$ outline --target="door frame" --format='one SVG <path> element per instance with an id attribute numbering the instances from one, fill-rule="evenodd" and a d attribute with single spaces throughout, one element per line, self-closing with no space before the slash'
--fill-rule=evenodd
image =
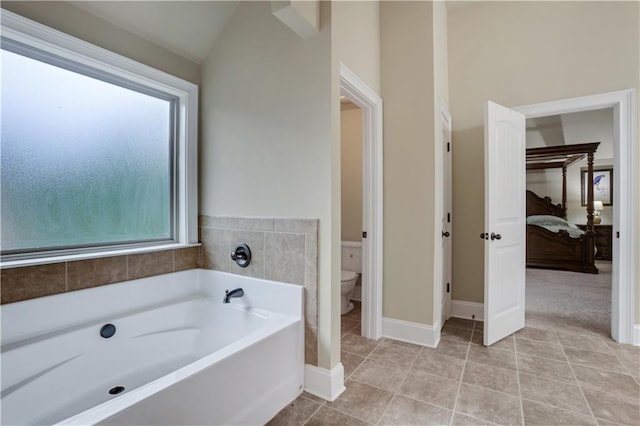
<path id="1" fill-rule="evenodd" d="M 614 167 L 617 178 L 614 183 L 614 193 L 617 197 L 613 223 L 613 257 L 611 335 L 618 343 L 633 344 L 640 344 L 640 342 L 634 342 L 634 300 L 635 272 L 633 261 L 635 254 L 634 235 L 637 235 L 633 218 L 637 216 L 635 209 L 636 204 L 637 184 L 635 180 L 634 159 L 637 154 L 634 150 L 634 141 L 636 125 L 635 98 L 635 89 L 625 90 L 522 106 L 513 109 L 522 113 L 528 118 L 532 118 L 609 108 L 614 109 Z M 619 232 L 620 237 L 615 239 L 615 232 Z"/>
<path id="2" fill-rule="evenodd" d="M 362 281 L 362 308 L 361 331 L 363 337 L 376 340 L 382 338 L 382 290 L 383 268 L 383 122 L 382 100 L 378 94 L 365 83 L 344 64 L 340 62 L 340 94 L 348 98 L 362 110 L 363 126 L 363 231 L 367 231 L 367 238 L 363 238 L 362 251 L 363 272 Z"/>
<path id="3" fill-rule="evenodd" d="M 434 175 L 436 180 L 434 199 L 435 215 L 435 223 L 434 254 L 436 267 L 434 269 L 435 274 L 434 279 L 435 284 L 434 307 L 434 314 L 433 323 L 437 331 L 438 336 L 445 323 L 440 323 L 443 314 L 441 310 L 442 294 L 442 259 L 445 254 L 442 249 L 442 243 L 441 238 L 438 238 L 438 230 L 441 230 L 442 225 L 441 221 L 444 214 L 444 207 L 442 204 L 442 197 L 444 189 L 443 163 L 447 154 L 445 147 L 447 142 L 450 142 L 450 150 L 448 153 L 449 169 L 450 175 L 449 180 L 450 190 L 448 195 L 450 207 L 452 211 L 452 155 L 453 147 L 451 139 L 451 130 L 452 128 L 451 117 L 448 107 L 444 100 L 439 99 L 439 110 L 436 134 L 435 157 Z M 451 290 L 446 295 L 447 299 L 445 305 L 445 319 L 449 318 L 451 310 Z M 451 248 L 452 244 L 450 240 L 449 251 L 449 277 L 451 280 L 451 253 Z M 453 232 L 453 214 L 451 210 L 451 223 L 449 224 L 450 232 Z M 448 141 L 443 138 L 443 128 L 445 128 L 448 136 Z"/>

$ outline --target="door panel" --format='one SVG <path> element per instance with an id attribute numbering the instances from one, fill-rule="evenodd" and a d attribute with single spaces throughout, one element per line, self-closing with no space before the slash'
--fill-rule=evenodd
<path id="1" fill-rule="evenodd" d="M 443 326 L 445 321 L 448 319 L 451 296 L 450 288 L 451 278 L 451 242 L 452 238 L 451 207 L 452 192 L 451 165 L 451 124 L 449 115 L 444 106 L 441 112 L 441 121 L 442 177 L 441 206 L 442 204 L 441 221 L 441 228 L 442 232 L 441 245 L 442 260 L 441 265 L 442 270 L 441 279 L 441 298 L 440 325 Z"/>
<path id="2" fill-rule="evenodd" d="M 488 101 L 485 111 L 485 232 L 491 236 L 485 240 L 485 263 L 484 344 L 487 346 L 524 327 L 525 301 L 525 166 L 525 118 L 522 114 Z"/>

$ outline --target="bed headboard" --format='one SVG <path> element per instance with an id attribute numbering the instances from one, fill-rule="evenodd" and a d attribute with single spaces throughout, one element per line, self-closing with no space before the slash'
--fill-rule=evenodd
<path id="1" fill-rule="evenodd" d="M 566 209 L 560 204 L 553 204 L 550 197 L 539 197 L 533 192 L 527 189 L 526 194 L 526 216 L 539 215 L 550 215 L 565 218 L 566 220 Z"/>

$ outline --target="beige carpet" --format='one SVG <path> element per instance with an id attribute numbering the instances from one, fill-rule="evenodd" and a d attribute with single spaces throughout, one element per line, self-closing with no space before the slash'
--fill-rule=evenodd
<path id="1" fill-rule="evenodd" d="M 610 334 L 611 310 L 611 262 L 597 262 L 600 274 L 589 274 L 528 268 L 526 272 L 526 326 L 530 327 L 563 329 L 576 327 L 589 329 L 607 336 Z"/>

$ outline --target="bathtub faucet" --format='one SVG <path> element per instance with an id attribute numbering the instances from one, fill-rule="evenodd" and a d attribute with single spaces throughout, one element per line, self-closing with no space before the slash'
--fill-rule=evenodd
<path id="1" fill-rule="evenodd" d="M 225 292 L 225 296 L 223 300 L 223 303 L 230 303 L 230 298 L 242 297 L 244 296 L 244 292 L 242 288 L 237 288 L 231 291 L 227 290 Z"/>

